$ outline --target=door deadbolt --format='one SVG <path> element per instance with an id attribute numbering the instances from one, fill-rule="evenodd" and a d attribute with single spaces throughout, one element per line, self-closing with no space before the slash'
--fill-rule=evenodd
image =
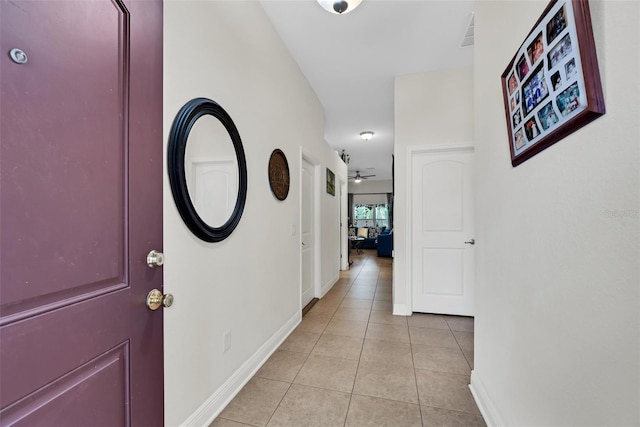
<path id="1" fill-rule="evenodd" d="M 147 256 L 147 265 L 151 268 L 162 266 L 164 262 L 164 254 L 155 250 L 151 250 Z"/>

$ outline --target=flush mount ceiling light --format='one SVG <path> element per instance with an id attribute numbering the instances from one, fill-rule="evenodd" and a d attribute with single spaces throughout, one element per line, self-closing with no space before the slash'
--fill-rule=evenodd
<path id="1" fill-rule="evenodd" d="M 338 14 L 345 14 L 350 12 L 356 8 L 363 0 L 351 0 L 347 1 L 343 0 L 339 1 L 331 0 L 317 0 L 318 4 L 326 10 L 331 13 Z"/>
<path id="2" fill-rule="evenodd" d="M 365 141 L 367 141 L 371 139 L 373 137 L 374 133 L 375 132 L 369 131 L 365 131 L 360 133 L 360 137 Z"/>

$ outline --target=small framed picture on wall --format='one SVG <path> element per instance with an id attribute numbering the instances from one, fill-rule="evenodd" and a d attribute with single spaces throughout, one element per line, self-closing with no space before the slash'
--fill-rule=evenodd
<path id="1" fill-rule="evenodd" d="M 326 168 L 326 189 L 327 193 L 333 196 L 335 196 L 335 174 L 328 168 Z"/>

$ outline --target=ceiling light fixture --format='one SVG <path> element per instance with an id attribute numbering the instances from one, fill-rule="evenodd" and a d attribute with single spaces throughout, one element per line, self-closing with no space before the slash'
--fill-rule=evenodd
<path id="1" fill-rule="evenodd" d="M 360 5 L 359 4 L 363 1 L 361 0 L 351 0 L 347 1 L 343 0 L 317 0 L 318 4 L 323 8 L 329 12 L 335 14 L 345 14 L 350 12 Z"/>
<path id="2" fill-rule="evenodd" d="M 360 183 L 362 180 L 358 174 L 354 180 L 355 183 Z"/>
<path id="3" fill-rule="evenodd" d="M 374 133 L 375 132 L 369 131 L 365 131 L 360 133 L 361 138 L 365 141 L 367 141 L 371 139 L 373 137 Z"/>

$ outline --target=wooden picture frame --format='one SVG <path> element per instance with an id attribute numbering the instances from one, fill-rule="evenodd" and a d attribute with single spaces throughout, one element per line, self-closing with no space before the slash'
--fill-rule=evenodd
<path id="1" fill-rule="evenodd" d="M 328 168 L 326 168 L 326 189 L 327 193 L 333 196 L 335 196 L 335 174 Z"/>
<path id="2" fill-rule="evenodd" d="M 502 86 L 512 165 L 515 167 L 604 114 L 605 106 L 593 35 L 588 0 L 552 0 L 512 59 L 502 75 Z"/>

